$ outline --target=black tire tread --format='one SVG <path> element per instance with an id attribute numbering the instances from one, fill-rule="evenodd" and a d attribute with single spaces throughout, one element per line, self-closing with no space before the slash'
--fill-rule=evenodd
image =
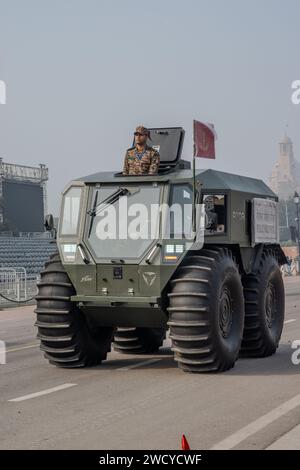
<path id="1" fill-rule="evenodd" d="M 166 333 L 164 328 L 146 328 L 134 327 L 126 328 L 118 327 L 114 335 L 114 340 L 113 347 L 115 351 L 125 354 L 147 354 L 155 352 L 162 346 Z"/>
<path id="2" fill-rule="evenodd" d="M 211 304 L 210 300 L 214 294 L 212 282 L 213 272 L 224 257 L 230 257 L 238 273 L 239 271 L 231 251 L 226 248 L 213 247 L 212 249 L 203 248 L 200 254 L 189 254 L 176 271 L 175 278 L 170 281 L 170 290 L 168 294 L 169 302 L 168 312 L 169 316 L 170 337 L 175 360 L 181 369 L 190 372 L 210 372 L 223 371 L 232 368 L 238 357 L 238 353 L 229 365 L 217 353 L 211 329 L 210 310 Z M 184 307 L 178 303 L 179 299 L 186 297 Z"/>
<path id="3" fill-rule="evenodd" d="M 266 342 L 260 320 L 258 309 L 258 296 L 260 292 L 260 286 L 262 282 L 262 278 L 264 266 L 272 258 L 276 258 L 272 251 L 266 250 L 263 251 L 260 261 L 260 265 L 256 274 L 249 274 L 242 277 L 244 291 L 245 305 L 245 322 L 243 338 L 240 355 L 243 357 L 267 357 L 274 354 L 279 344 L 271 344 L 270 342 Z"/>
<path id="4" fill-rule="evenodd" d="M 61 367 L 81 367 L 99 364 L 106 359 L 110 346 L 113 332 L 113 328 L 104 328 L 97 332 L 99 342 L 92 336 L 82 313 L 75 304 L 71 302 L 71 297 L 75 292 L 74 288 L 68 276 L 63 267 L 58 253 L 53 253 L 45 264 L 45 267 L 40 274 L 41 278 L 38 284 L 37 306 L 35 310 L 37 317 L 36 325 L 38 329 L 37 337 L 40 341 L 40 347 L 43 352 L 46 359 L 52 364 Z"/>

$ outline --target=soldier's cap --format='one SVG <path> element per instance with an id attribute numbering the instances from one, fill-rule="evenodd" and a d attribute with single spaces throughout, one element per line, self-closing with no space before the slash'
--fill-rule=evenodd
<path id="1" fill-rule="evenodd" d="M 135 132 L 138 132 L 144 135 L 148 135 L 146 136 L 151 140 L 150 136 L 150 132 L 147 128 L 142 125 L 138 125 L 140 126 L 137 126 Z"/>

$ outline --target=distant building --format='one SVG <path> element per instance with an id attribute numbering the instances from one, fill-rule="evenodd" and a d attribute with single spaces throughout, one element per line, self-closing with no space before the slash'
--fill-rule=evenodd
<path id="1" fill-rule="evenodd" d="M 48 178 L 48 169 L 45 165 L 41 164 L 37 167 L 31 167 L 9 163 L 5 163 L 0 157 L 0 232 L 11 232 L 15 233 L 22 232 L 44 232 L 44 215 L 47 210 L 47 198 L 46 185 Z"/>
<path id="2" fill-rule="evenodd" d="M 271 188 L 279 197 L 279 199 L 286 200 L 293 195 L 295 191 L 300 191 L 300 163 L 294 158 L 293 143 L 291 139 L 285 133 L 284 137 L 279 144 L 279 157 L 272 171 L 269 183 Z"/>

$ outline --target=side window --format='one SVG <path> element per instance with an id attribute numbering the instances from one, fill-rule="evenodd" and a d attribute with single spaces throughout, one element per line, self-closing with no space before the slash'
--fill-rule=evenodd
<path id="1" fill-rule="evenodd" d="M 62 222 L 60 231 L 61 235 L 76 235 L 78 228 L 79 216 L 80 208 L 80 204 L 82 189 L 81 187 L 71 187 L 66 193 L 63 198 L 63 208 L 61 220 Z"/>
<path id="2" fill-rule="evenodd" d="M 186 183 L 184 184 L 177 184 L 173 185 L 171 192 L 170 205 L 169 222 L 170 238 L 187 238 L 191 236 L 192 228 L 192 213 L 193 191 L 191 185 Z"/>
<path id="3" fill-rule="evenodd" d="M 205 206 L 205 226 L 207 233 L 226 233 L 226 196 L 222 195 L 204 194 L 203 198 L 203 202 Z"/>

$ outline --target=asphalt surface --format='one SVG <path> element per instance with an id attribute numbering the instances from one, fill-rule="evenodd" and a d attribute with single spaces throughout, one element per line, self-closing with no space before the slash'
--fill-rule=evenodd
<path id="1" fill-rule="evenodd" d="M 280 346 L 276 355 L 265 359 L 240 359 L 231 371 L 220 374 L 186 374 L 176 367 L 168 338 L 158 353 L 149 355 L 129 356 L 111 351 L 107 361 L 98 367 L 75 370 L 58 369 L 48 364 L 39 348 L 36 338 L 34 307 L 30 306 L 0 311 L 0 340 L 5 341 L 7 350 L 6 364 L 0 365 L 0 449 L 180 449 L 181 434 L 185 433 L 192 449 L 270 449 L 287 448 L 300 449 L 300 366 L 292 363 L 292 354 L 298 353 L 292 346 L 292 341 L 299 340 L 300 351 L 300 277 L 285 278 L 286 290 L 286 321 Z"/>

